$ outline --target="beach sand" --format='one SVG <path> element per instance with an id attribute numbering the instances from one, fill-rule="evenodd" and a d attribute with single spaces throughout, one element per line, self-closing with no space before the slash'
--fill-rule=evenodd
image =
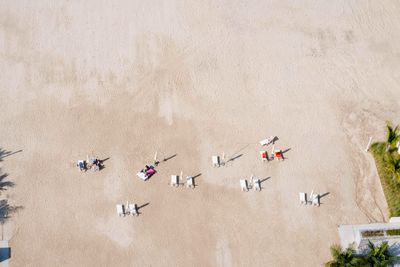
<path id="1" fill-rule="evenodd" d="M 339 242 L 337 225 L 388 221 L 388 210 L 372 157 L 364 150 L 370 136 L 377 140 L 384 139 L 385 120 L 397 122 L 400 114 L 400 22 L 398 1 L 280 1 L 121 1 L 113 3 L 105 1 L 1 1 L 0 6 L 0 132 L 1 148 L 10 151 L 22 151 L 3 158 L 0 167 L 16 185 L 1 194 L 14 206 L 21 206 L 2 227 L 3 238 L 10 240 L 11 253 L 10 266 L 320 266 L 330 259 L 329 246 Z M 271 135 L 280 137 L 274 146 L 285 151 L 286 161 L 261 163 L 259 141 Z M 86 158 L 87 153 L 106 159 L 103 171 L 80 173 L 75 166 L 77 160 Z M 145 183 L 135 176 L 136 172 L 152 160 L 156 150 L 160 159 L 176 156 L 158 166 L 158 173 Z M 168 186 L 170 174 L 198 175 L 196 190 Z M 127 201 L 143 206 L 140 216 L 119 218 L 114 205 Z M 241 192 L 238 181 L 252 175 L 264 180 L 262 192 Z M 298 193 L 312 191 L 325 195 L 319 208 L 299 205 Z M 211 155 L 223 153 L 228 159 L 238 157 L 220 168 L 212 168 Z"/>

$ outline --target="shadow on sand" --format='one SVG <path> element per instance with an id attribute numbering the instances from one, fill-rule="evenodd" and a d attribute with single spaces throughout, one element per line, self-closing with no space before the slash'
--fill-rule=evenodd
<path id="1" fill-rule="evenodd" d="M 5 150 L 5 149 L 0 148 L 0 161 L 2 161 L 4 160 L 2 159 L 7 157 L 23 151 L 24 150 L 19 150 L 14 152 Z"/>
<path id="2" fill-rule="evenodd" d="M 260 180 L 260 190 L 264 189 L 264 187 L 262 187 L 262 184 L 266 181 L 272 178 L 271 176 L 264 178 Z"/>
<path id="3" fill-rule="evenodd" d="M 0 200 L 0 223 L 4 224 L 11 216 L 11 215 L 24 207 L 21 206 L 13 206 L 9 204 L 7 199 L 2 199 L 4 200 Z"/>
<path id="4" fill-rule="evenodd" d="M 233 161 L 243 156 L 243 154 L 239 154 L 239 155 L 232 157 L 229 159 L 228 159 L 226 163 Z"/>
<path id="5" fill-rule="evenodd" d="M 11 258 L 11 248 L 9 247 L 1 247 L 0 250 L 0 262 L 2 262 Z"/>
<path id="6" fill-rule="evenodd" d="M 10 205 L 8 199 L 1 199 L 0 202 L 0 223 L 3 224 L 10 218 L 12 214 L 23 208 L 22 206 L 18 206 Z M 0 173 L 0 192 L 5 191 L 9 188 L 14 187 L 15 183 L 7 180 L 7 179 L 9 175 L 8 173 L 2 173 L 1 175 Z M 0 161 L 3 161 L 4 159 L 5 158 L 15 154 L 23 151 L 24 150 L 13 151 L 15 152 L 5 150 L 5 149 L 0 148 Z M 0 172 L 1 173 L 1 169 Z"/>
<path id="7" fill-rule="evenodd" d="M 143 212 L 140 212 L 141 209 L 150 204 L 150 202 L 149 202 L 147 203 L 146 203 L 140 206 L 137 206 L 138 215 L 139 215 Z"/>
<path id="8" fill-rule="evenodd" d="M 173 155 L 165 158 L 161 161 L 165 162 L 177 156 L 177 154 L 175 154 Z"/>

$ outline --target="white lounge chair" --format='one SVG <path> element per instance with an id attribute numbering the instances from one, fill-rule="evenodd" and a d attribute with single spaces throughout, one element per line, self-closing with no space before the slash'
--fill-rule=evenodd
<path id="1" fill-rule="evenodd" d="M 259 179 L 254 179 L 253 182 L 253 186 L 255 191 L 261 191 L 261 180 Z"/>
<path id="2" fill-rule="evenodd" d="M 212 156 L 212 161 L 213 167 L 220 167 L 221 163 L 220 161 L 220 157 L 218 156 Z"/>
<path id="3" fill-rule="evenodd" d="M 133 215 L 137 216 L 139 215 L 138 211 L 137 206 L 136 204 L 130 204 L 129 203 L 128 208 L 130 215 L 135 216 Z"/>
<path id="4" fill-rule="evenodd" d="M 187 187 L 192 188 L 194 188 L 195 187 L 194 182 L 194 180 L 192 176 L 188 176 L 186 177 L 187 183 L 186 182 L 187 186 Z"/>
<path id="5" fill-rule="evenodd" d="M 146 179 L 147 181 L 147 177 L 145 173 L 145 172 L 139 171 L 137 174 L 138 177 L 145 181 Z"/>
<path id="6" fill-rule="evenodd" d="M 125 216 L 125 210 L 124 205 L 118 204 L 116 206 L 118 216 L 123 217 Z"/>
<path id="7" fill-rule="evenodd" d="M 305 204 L 306 206 L 307 202 L 306 193 L 302 192 L 299 193 L 300 204 Z"/>
<path id="8" fill-rule="evenodd" d="M 314 206 L 320 206 L 320 195 L 318 194 L 312 194 L 311 197 L 311 201 Z"/>
<path id="9" fill-rule="evenodd" d="M 171 175 L 171 181 L 170 185 L 173 186 L 178 187 L 179 185 L 179 176 L 175 175 Z"/>
<path id="10" fill-rule="evenodd" d="M 242 191 L 247 191 L 245 192 L 249 191 L 248 184 L 247 180 L 241 179 L 240 182 L 241 187 Z"/>
<path id="11" fill-rule="evenodd" d="M 274 141 L 276 137 L 275 136 L 271 136 L 267 138 L 262 140 L 259 142 L 261 146 L 266 146 L 274 142 Z"/>

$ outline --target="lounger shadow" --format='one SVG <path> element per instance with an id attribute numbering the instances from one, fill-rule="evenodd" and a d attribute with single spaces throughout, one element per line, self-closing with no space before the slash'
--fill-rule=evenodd
<path id="1" fill-rule="evenodd" d="M 163 162 L 165 162 L 177 156 L 177 154 L 175 154 L 173 155 L 163 159 Z"/>
<path id="2" fill-rule="evenodd" d="M 140 212 L 141 209 L 150 204 L 150 202 L 146 203 L 140 206 L 137 206 L 137 212 L 139 216 L 142 212 Z"/>
<path id="3" fill-rule="evenodd" d="M 239 155 L 233 157 L 227 160 L 227 162 L 230 162 L 235 160 L 243 156 L 243 154 L 239 154 Z"/>

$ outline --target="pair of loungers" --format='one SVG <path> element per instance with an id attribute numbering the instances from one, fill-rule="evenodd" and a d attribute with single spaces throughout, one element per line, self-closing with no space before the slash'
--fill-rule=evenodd
<path id="1" fill-rule="evenodd" d="M 179 182 L 180 177 L 177 175 L 171 175 L 171 178 L 170 185 L 175 187 L 179 187 L 180 183 Z M 191 176 L 187 176 L 186 179 L 186 185 L 189 189 L 190 188 L 194 189 L 195 186 L 194 182 L 194 178 Z"/>
<path id="2" fill-rule="evenodd" d="M 260 151 L 261 160 L 264 162 L 266 162 L 274 159 L 275 157 L 278 160 L 284 160 L 283 152 L 280 150 L 274 150 L 273 152 L 273 156 L 271 157 L 270 158 L 267 151 Z"/>
<path id="3" fill-rule="evenodd" d="M 118 216 L 123 217 L 126 215 L 138 216 L 139 215 L 138 211 L 137 204 L 127 204 L 126 206 L 122 204 L 117 204 L 116 207 Z"/>
<path id="4" fill-rule="evenodd" d="M 87 161 L 83 160 L 79 160 L 77 164 L 77 167 L 78 165 L 80 171 L 83 172 L 87 171 L 89 169 L 93 169 L 94 171 L 98 171 L 102 168 L 101 161 L 95 158 L 90 160 L 89 159 L 89 164 Z"/>
<path id="5" fill-rule="evenodd" d="M 249 184 L 247 180 L 243 179 L 241 179 L 240 182 L 240 184 L 242 191 L 248 192 L 251 188 L 254 188 L 255 191 L 261 191 L 261 180 L 259 179 L 253 179 L 251 184 Z"/>
<path id="6" fill-rule="evenodd" d="M 283 153 L 281 150 L 277 150 L 273 149 L 274 150 L 270 153 L 274 153 L 273 154 L 271 158 L 268 157 L 268 155 L 267 151 L 260 151 L 262 161 L 268 161 L 273 159 L 284 160 Z M 276 140 L 278 140 L 279 139 L 275 136 L 271 136 L 259 142 L 261 146 L 267 146 L 270 144 L 274 144 Z"/>
<path id="7" fill-rule="evenodd" d="M 300 204 L 305 204 L 303 205 L 311 204 L 315 206 L 319 206 L 320 204 L 320 195 L 318 194 L 311 193 L 310 196 L 310 200 L 307 200 L 307 194 L 303 192 L 300 192 L 299 194 Z"/>

